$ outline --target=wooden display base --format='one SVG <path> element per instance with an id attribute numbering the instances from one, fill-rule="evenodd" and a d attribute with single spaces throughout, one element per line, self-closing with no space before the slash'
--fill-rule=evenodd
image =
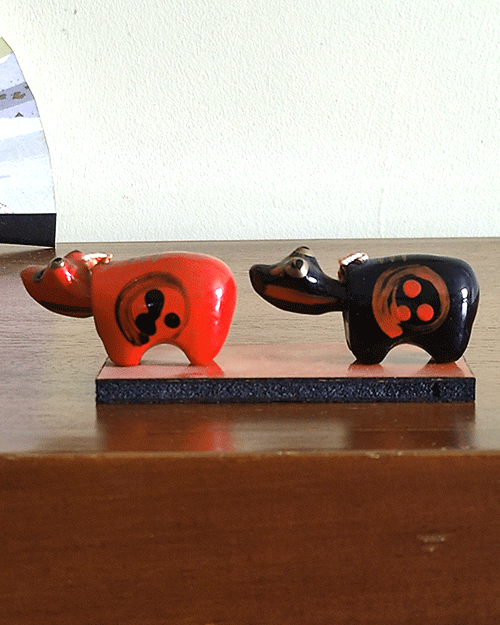
<path id="1" fill-rule="evenodd" d="M 380 365 L 362 365 L 353 361 L 353 356 L 345 344 L 308 344 L 225 345 L 213 363 L 207 367 L 190 366 L 179 348 L 168 345 L 157 346 L 145 355 L 140 365 L 133 367 L 118 367 L 108 359 L 96 379 L 96 400 L 97 404 L 162 403 L 251 403 L 274 402 L 466 402 L 475 400 L 475 378 L 462 357 L 458 362 L 443 365 L 431 362 L 425 352 L 413 346 L 400 346 L 392 350 Z"/>

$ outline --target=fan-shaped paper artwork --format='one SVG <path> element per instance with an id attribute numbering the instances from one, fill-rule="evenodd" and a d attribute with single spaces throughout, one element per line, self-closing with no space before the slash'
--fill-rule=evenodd
<path id="1" fill-rule="evenodd" d="M 34 245 L 53 247 L 55 243 L 55 232 L 56 216 L 52 175 L 49 153 L 36 102 L 28 85 L 14 53 L 4 39 L 0 38 L 0 243 L 8 243 Z"/>

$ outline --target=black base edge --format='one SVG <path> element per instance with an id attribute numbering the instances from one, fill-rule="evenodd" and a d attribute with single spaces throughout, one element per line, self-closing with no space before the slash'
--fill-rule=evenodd
<path id="1" fill-rule="evenodd" d="M 21 214 L 0 214 L 0 243 L 9 244 L 16 244 L 48 247 L 52 248 L 55 246 L 56 224 L 56 213 L 25 213 Z"/>
<path id="2" fill-rule="evenodd" d="M 215 379 L 165 379 L 96 380 L 96 404 L 103 404 L 236 403 L 305 402 L 315 403 L 418 402 L 471 402 L 475 400 L 475 378 L 395 378 L 391 379 L 377 378 L 319 379 Z"/>

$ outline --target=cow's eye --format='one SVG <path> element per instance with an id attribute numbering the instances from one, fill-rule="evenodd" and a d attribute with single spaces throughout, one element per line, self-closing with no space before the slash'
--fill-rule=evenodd
<path id="1" fill-rule="evenodd" d="M 50 263 L 50 268 L 55 269 L 59 268 L 64 266 L 65 262 L 64 258 L 60 257 L 55 257 Z"/>
<path id="2" fill-rule="evenodd" d="M 304 259 L 299 257 L 290 259 L 285 266 L 285 271 L 290 277 L 297 278 L 303 278 L 307 275 L 309 270 L 309 266 L 308 262 Z"/>

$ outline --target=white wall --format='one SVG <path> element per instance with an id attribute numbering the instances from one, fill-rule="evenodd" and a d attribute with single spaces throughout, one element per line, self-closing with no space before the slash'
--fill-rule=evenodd
<path id="1" fill-rule="evenodd" d="M 58 216 L 58 240 L 180 240 L 359 237 L 500 236 L 500 2 L 484 0 L 57 0 L 1 0 L 1 34 L 15 51 L 38 104 L 52 159 Z"/>

